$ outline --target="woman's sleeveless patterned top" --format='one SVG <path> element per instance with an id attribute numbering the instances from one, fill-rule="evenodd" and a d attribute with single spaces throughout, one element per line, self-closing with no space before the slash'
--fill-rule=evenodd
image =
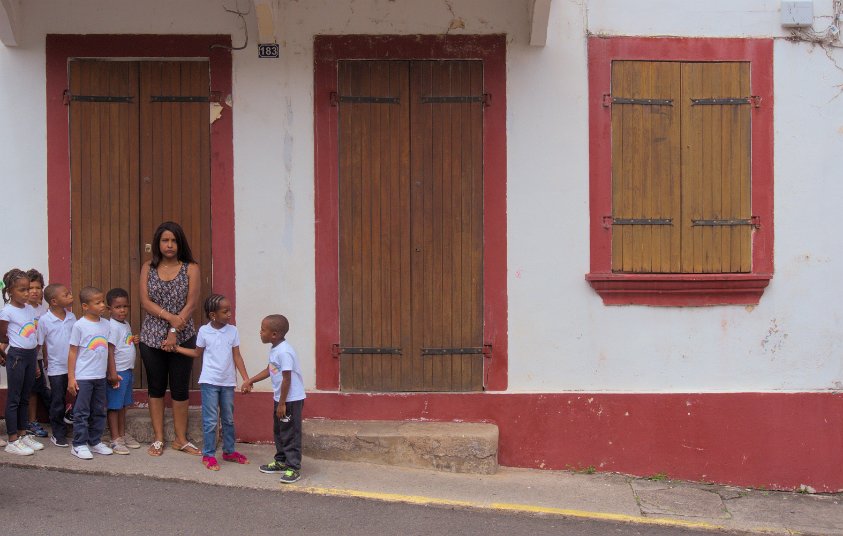
<path id="1" fill-rule="evenodd" d="M 188 296 L 189 284 L 187 273 L 188 263 L 182 263 L 181 268 L 175 278 L 169 281 L 161 280 L 156 268 L 150 266 L 148 277 L 147 289 L 150 300 L 169 313 L 176 315 L 184 308 Z M 168 333 L 170 325 L 167 321 L 147 312 L 144 318 L 140 333 L 140 342 L 150 347 L 160 348 Z M 194 322 L 192 316 L 183 330 L 177 333 L 177 343 L 181 344 L 195 335 Z"/>

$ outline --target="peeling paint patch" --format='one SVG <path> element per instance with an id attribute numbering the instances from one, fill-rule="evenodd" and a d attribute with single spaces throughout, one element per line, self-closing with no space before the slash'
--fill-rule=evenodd
<path id="1" fill-rule="evenodd" d="M 220 103 L 212 102 L 210 105 L 210 124 L 214 123 L 221 118 L 223 107 Z"/>
<path id="2" fill-rule="evenodd" d="M 450 30 L 461 29 L 465 29 L 465 23 L 462 18 L 457 17 L 457 18 L 452 19 L 449 25 L 449 32 Z"/>
<path id="3" fill-rule="evenodd" d="M 775 318 L 771 320 L 771 324 L 765 336 L 761 342 L 761 347 L 774 355 L 781 349 L 785 341 L 788 337 L 788 334 L 781 331 Z"/>

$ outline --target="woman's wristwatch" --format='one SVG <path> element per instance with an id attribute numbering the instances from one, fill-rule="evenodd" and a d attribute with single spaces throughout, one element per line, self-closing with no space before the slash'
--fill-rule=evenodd
<path id="1" fill-rule="evenodd" d="M 177 333 L 177 329 L 174 327 L 170 327 L 169 330 L 170 333 Z"/>

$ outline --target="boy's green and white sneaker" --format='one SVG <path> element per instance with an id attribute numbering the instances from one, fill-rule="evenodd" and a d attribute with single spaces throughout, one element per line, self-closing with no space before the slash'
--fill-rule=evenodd
<path id="1" fill-rule="evenodd" d="M 286 465 L 275 460 L 267 464 L 259 466 L 259 471 L 263 473 L 271 474 L 278 473 L 282 473 L 289 468 Z"/>
<path id="2" fill-rule="evenodd" d="M 296 482 L 301 478 L 299 471 L 288 467 L 282 474 L 279 480 L 279 482 L 287 484 Z"/>

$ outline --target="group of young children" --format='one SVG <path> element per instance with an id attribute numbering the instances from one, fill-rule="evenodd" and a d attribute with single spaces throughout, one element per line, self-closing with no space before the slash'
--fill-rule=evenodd
<path id="1" fill-rule="evenodd" d="M 5 415 L 9 441 L 0 440 L 8 454 L 31 455 L 45 446 L 34 437 L 47 437 L 47 433 L 37 422 L 29 408 L 37 393 L 49 408 L 51 430 L 50 441 L 57 447 L 69 447 L 72 455 L 89 461 L 94 455 L 128 454 L 141 445 L 126 432 L 126 408 L 132 405 L 133 370 L 139 339 L 127 321 L 130 305 L 128 292 L 120 287 L 105 293 L 90 285 L 78 292 L 82 315 L 78 320 L 71 310 L 73 295 L 66 285 L 53 283 L 44 287 L 43 276 L 36 270 L 11 269 L 2 278 L 2 294 L 5 305 L 0 312 L 0 365 L 6 365 L 8 386 Z M 230 324 L 233 304 L 224 296 L 213 294 L 204 301 L 204 312 L 209 322 L 199 329 L 195 348 L 177 347 L 177 353 L 203 359 L 199 381 L 202 397 L 203 441 L 202 462 L 207 469 L 215 471 L 221 469 L 216 457 L 218 423 L 221 430 L 223 460 L 243 464 L 249 463 L 246 457 L 235 450 L 234 399 L 237 371 L 242 377 L 241 393 L 249 393 L 255 383 L 268 378 L 272 381 L 274 402 L 273 425 L 276 453 L 272 461 L 258 468 L 262 473 L 280 473 L 280 482 L 291 483 L 300 479 L 302 410 L 305 394 L 301 371 L 295 351 L 285 339 L 290 325 L 284 315 L 272 314 L 263 319 L 260 329 L 261 343 L 271 344 L 268 366 L 255 376 L 249 377 L 239 347 L 240 343 L 238 329 Z M 107 423 L 112 441 L 109 446 L 101 440 Z M 65 423 L 73 424 L 72 438 L 68 445 Z M 76 397 L 71 408 L 66 407 L 66 392 Z"/>

